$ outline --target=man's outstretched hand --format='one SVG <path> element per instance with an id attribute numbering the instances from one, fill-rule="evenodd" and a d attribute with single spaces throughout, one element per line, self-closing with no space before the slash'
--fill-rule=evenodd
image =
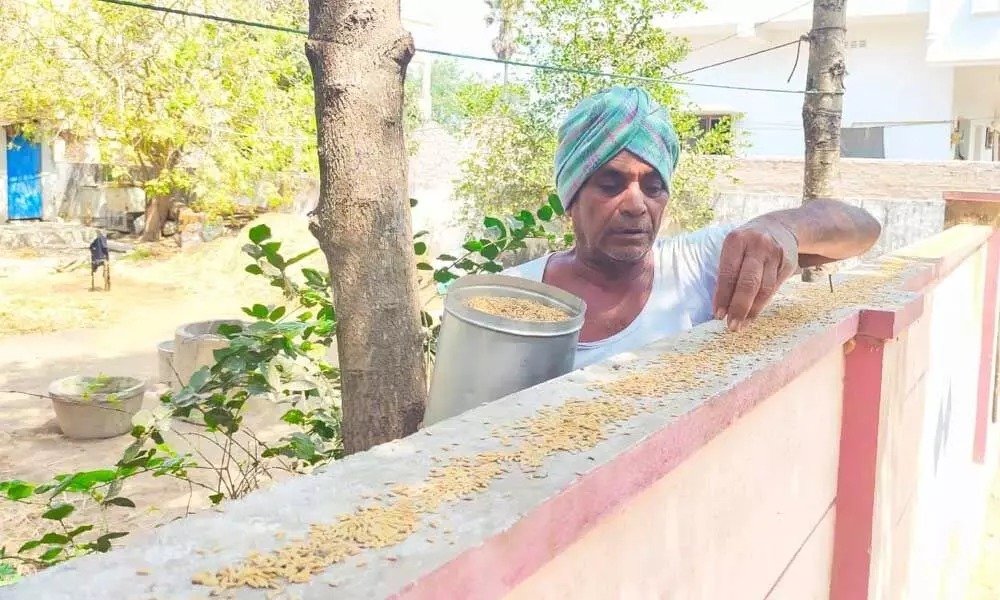
<path id="1" fill-rule="evenodd" d="M 765 217 L 756 219 L 729 233 L 723 244 L 719 266 L 718 283 L 714 301 L 714 314 L 717 319 L 727 319 L 729 330 L 740 331 L 748 321 L 756 318 L 769 302 L 782 283 L 796 271 L 799 265 L 799 244 L 793 231 L 785 224 L 776 219 L 770 220 Z"/>

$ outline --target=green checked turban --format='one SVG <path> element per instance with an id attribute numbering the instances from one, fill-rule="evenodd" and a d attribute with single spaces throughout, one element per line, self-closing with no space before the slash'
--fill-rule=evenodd
<path id="1" fill-rule="evenodd" d="M 582 186 L 596 171 L 622 151 L 629 151 L 656 169 L 668 187 L 679 158 L 679 142 L 667 108 L 659 106 L 644 89 L 616 86 L 583 100 L 568 116 L 559 130 L 555 164 L 557 191 L 567 210 Z"/>

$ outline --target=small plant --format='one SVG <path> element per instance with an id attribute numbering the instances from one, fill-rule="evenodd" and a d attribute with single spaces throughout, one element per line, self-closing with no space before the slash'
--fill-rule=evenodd
<path id="1" fill-rule="evenodd" d="M 20 578 L 20 576 L 15 566 L 11 562 L 0 561 L 0 587 L 10 585 L 17 582 Z"/>
<path id="2" fill-rule="evenodd" d="M 108 531 L 106 527 L 98 528 L 93 524 L 73 522 L 78 508 L 90 505 L 99 506 L 102 515 L 112 507 L 136 508 L 134 502 L 121 494 L 125 481 L 148 472 L 155 476 L 170 476 L 189 481 L 187 470 L 196 465 L 186 456 L 179 455 L 161 443 L 156 448 L 144 449 L 138 441 L 129 446 L 114 468 L 56 475 L 51 481 L 43 484 L 34 484 L 18 480 L 0 481 L 0 496 L 10 501 L 37 506 L 42 521 L 50 524 L 49 530 L 36 539 L 30 540 L 21 545 L 14 554 L 8 554 L 6 547 L 0 547 L 0 560 L 25 562 L 40 569 L 74 557 L 95 552 L 105 552 L 111 549 L 113 540 L 126 536 L 128 532 Z"/>
<path id="3" fill-rule="evenodd" d="M 272 286 L 281 289 L 288 304 L 273 306 L 255 304 L 242 310 L 255 320 L 249 326 L 222 325 L 217 332 L 229 339 L 229 347 L 214 352 L 215 365 L 195 371 L 185 388 L 162 398 L 162 410 L 137 415 L 136 423 L 143 425 L 136 439 L 141 442 L 169 428 L 170 419 L 196 417 L 206 425 L 206 436 L 223 451 L 219 460 L 201 454 L 202 466 L 214 473 L 209 499 L 214 503 L 243 496 L 259 487 L 261 481 L 270 479 L 272 470 L 303 472 L 342 456 L 339 398 L 339 370 L 325 361 L 326 351 L 335 339 L 336 323 L 328 275 L 310 268 L 301 269 L 303 283 L 290 276 L 290 269 L 317 251 L 313 249 L 288 259 L 280 253 L 281 242 L 273 240 L 268 226 L 260 224 L 249 231 L 250 242 L 242 250 L 254 261 L 245 268 L 248 273 L 268 279 Z M 244 421 L 245 406 L 256 397 L 285 407 L 281 420 L 297 430 L 276 442 L 263 441 Z"/>
<path id="4" fill-rule="evenodd" d="M 141 262 L 153 258 L 154 254 L 149 248 L 142 246 L 138 246 L 130 253 L 124 256 L 123 259 L 132 262 Z"/>
<path id="5" fill-rule="evenodd" d="M 84 378 L 85 383 L 83 391 L 79 397 L 87 402 L 94 398 L 94 395 L 103 395 L 102 401 L 113 405 L 122 404 L 116 392 L 119 391 L 119 386 L 112 377 L 105 375 L 102 373 L 92 378 Z"/>

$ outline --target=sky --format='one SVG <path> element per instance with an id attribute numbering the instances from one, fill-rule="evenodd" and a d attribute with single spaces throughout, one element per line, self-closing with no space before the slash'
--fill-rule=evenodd
<path id="1" fill-rule="evenodd" d="M 418 49 L 425 48 L 488 57 L 495 57 L 491 48 L 491 42 L 494 32 L 486 27 L 485 18 L 488 8 L 483 0 L 402 0 L 403 13 L 404 19 L 408 18 L 429 23 L 429 28 L 416 26 L 411 29 Z M 489 63 L 470 61 L 461 61 L 464 70 L 489 76 L 499 72 L 499 68 Z"/>

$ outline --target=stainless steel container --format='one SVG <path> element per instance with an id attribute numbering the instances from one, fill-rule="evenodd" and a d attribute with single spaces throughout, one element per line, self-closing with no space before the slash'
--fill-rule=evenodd
<path id="1" fill-rule="evenodd" d="M 456 415 L 475 407 L 568 373 L 573 369 L 576 348 L 586 307 L 580 298 L 549 285 L 520 278 L 500 275 L 477 275 L 460 278 L 449 288 L 444 304 L 444 310 L 424 422 L 425 426 Z M 480 296 L 530 299 L 566 312 L 571 317 L 565 321 L 552 322 L 516 320 L 484 313 L 465 306 L 469 299 Z"/>

